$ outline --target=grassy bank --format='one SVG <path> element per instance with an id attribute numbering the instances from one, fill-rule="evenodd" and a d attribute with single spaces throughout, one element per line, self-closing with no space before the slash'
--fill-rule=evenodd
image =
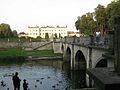
<path id="1" fill-rule="evenodd" d="M 29 51 L 25 51 L 27 56 L 40 57 L 49 57 L 62 56 L 62 54 L 58 53 L 54 53 L 53 50 L 33 50 Z"/>
<path id="2" fill-rule="evenodd" d="M 4 49 L 0 49 L 0 58 L 3 57 L 7 57 L 20 56 L 26 56 L 26 55 L 25 51 L 21 49 L 11 48 L 6 49 L 2 48 Z"/>
<path id="3" fill-rule="evenodd" d="M 62 56 L 62 54 L 58 53 L 54 53 L 53 50 L 34 50 L 26 51 L 22 49 L 11 48 L 9 49 L 0 49 L 0 57 L 5 57 L 12 56 L 10 57 L 17 56 L 23 56 L 28 57 L 26 56 L 40 57 L 51 57 L 58 56 Z"/>
<path id="4" fill-rule="evenodd" d="M 36 50 L 26 51 L 22 49 L 10 48 L 8 49 L 0 49 L 0 63 L 6 62 L 4 63 L 12 63 L 12 62 L 16 63 L 20 63 L 25 62 L 25 58 L 29 57 L 27 56 L 38 57 L 51 57 L 62 56 L 62 54 L 58 53 L 54 53 L 53 50 Z"/>

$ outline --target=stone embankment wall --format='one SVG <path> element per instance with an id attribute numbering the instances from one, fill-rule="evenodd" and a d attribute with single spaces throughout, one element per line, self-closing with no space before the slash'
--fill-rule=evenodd
<path id="1" fill-rule="evenodd" d="M 61 48 L 62 44 L 63 43 L 55 42 L 53 45 L 54 54 L 55 53 L 63 53 Z"/>
<path id="2" fill-rule="evenodd" d="M 0 42 L 0 48 L 21 48 L 29 50 L 37 49 L 40 50 L 45 49 L 49 49 L 49 50 L 53 48 L 52 43 L 53 42 L 2 42 L 4 41 Z"/>
<path id="3" fill-rule="evenodd" d="M 17 47 L 15 48 L 20 47 L 20 44 L 17 42 L 2 42 L 4 41 L 0 42 L 0 48 L 8 48 Z"/>

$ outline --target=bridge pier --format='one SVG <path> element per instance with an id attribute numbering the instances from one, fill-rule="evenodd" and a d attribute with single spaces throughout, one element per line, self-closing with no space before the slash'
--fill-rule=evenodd
<path id="1" fill-rule="evenodd" d="M 92 48 L 89 48 L 89 68 L 92 68 L 92 58 L 91 60 L 92 54 Z M 92 85 L 92 81 L 93 82 L 92 78 L 88 75 L 88 81 L 87 79 L 88 83 L 88 85 L 91 89 Z"/>
<path id="2" fill-rule="evenodd" d="M 71 63 L 71 70 L 74 70 L 75 65 L 74 62 L 75 64 L 74 52 L 74 45 L 72 45 L 72 50 Z"/>

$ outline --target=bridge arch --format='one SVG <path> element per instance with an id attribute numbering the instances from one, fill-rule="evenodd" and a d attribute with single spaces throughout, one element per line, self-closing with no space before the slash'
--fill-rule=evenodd
<path id="1" fill-rule="evenodd" d="M 67 58 L 68 60 L 66 61 L 70 62 L 71 60 L 71 51 L 70 47 L 67 47 L 66 54 L 67 54 Z"/>
<path id="2" fill-rule="evenodd" d="M 75 70 L 79 71 L 78 76 L 79 74 L 78 79 L 80 83 L 79 82 L 79 87 L 82 88 L 86 87 L 86 70 L 87 66 L 84 54 L 83 53 L 81 50 L 78 50 L 75 55 Z"/>
<path id="3" fill-rule="evenodd" d="M 70 47 L 67 47 L 67 48 L 63 56 L 64 62 L 68 63 L 69 62 L 70 64 L 71 60 L 71 51 Z"/>
<path id="4" fill-rule="evenodd" d="M 95 64 L 95 68 L 102 67 L 107 67 L 107 62 L 109 61 L 105 58 L 101 57 L 102 58 L 99 58 Z"/>
<path id="5" fill-rule="evenodd" d="M 78 50 L 75 55 L 75 63 L 76 69 L 81 70 L 86 70 L 86 62 L 85 57 L 82 51 L 80 50 Z"/>

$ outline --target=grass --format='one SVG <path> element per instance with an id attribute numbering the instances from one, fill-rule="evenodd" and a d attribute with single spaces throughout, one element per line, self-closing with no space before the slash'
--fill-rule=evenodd
<path id="1" fill-rule="evenodd" d="M 0 65 L 2 65 L 6 64 L 4 65 L 9 64 L 21 64 L 25 62 L 25 58 L 29 56 L 36 57 L 49 57 L 62 56 L 62 54 L 58 53 L 54 54 L 53 50 L 36 50 L 26 51 L 21 49 L 11 48 L 6 49 L 2 48 L 4 49 L 0 49 Z"/>
<path id="2" fill-rule="evenodd" d="M 12 56 L 16 57 L 14 56 L 18 57 L 16 56 L 21 56 L 28 57 L 26 56 L 39 57 L 49 57 L 62 56 L 62 54 L 58 53 L 54 53 L 53 50 L 35 50 L 27 51 L 20 49 L 12 48 L 8 48 L 10 49 L 1 49 L 0 52 L 0 57 L 8 57 L 9 56 L 14 57 Z"/>
<path id="3" fill-rule="evenodd" d="M 6 57 L 10 56 L 12 57 L 15 56 L 13 57 L 18 56 L 26 56 L 26 54 L 24 50 L 20 49 L 13 48 L 9 48 L 7 49 L 1 49 L 0 52 L 0 57 Z"/>
<path id="4" fill-rule="evenodd" d="M 27 56 L 40 57 L 49 57 L 62 56 L 62 54 L 58 53 L 54 53 L 53 50 L 34 50 L 30 51 L 26 51 Z"/>

